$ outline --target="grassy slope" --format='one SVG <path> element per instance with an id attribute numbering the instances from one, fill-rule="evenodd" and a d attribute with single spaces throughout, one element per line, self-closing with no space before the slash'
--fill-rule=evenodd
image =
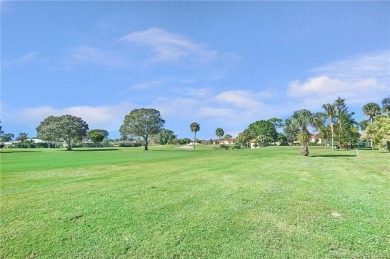
<path id="1" fill-rule="evenodd" d="M 126 149 L 99 151 L 92 150 L 68 152 L 56 150 L 34 150 L 30 152 L 19 152 L 1 153 L 1 258 L 40 257 L 48 258 L 63 257 L 175 257 L 297 257 L 302 258 L 325 257 L 390 257 L 390 175 L 389 154 L 372 151 L 359 151 L 360 157 L 355 157 L 354 151 L 327 151 L 311 148 L 311 158 L 300 157 L 298 148 L 282 147 L 273 147 L 257 150 L 187 150 L 152 147 L 152 151 L 144 152 L 139 149 Z"/>

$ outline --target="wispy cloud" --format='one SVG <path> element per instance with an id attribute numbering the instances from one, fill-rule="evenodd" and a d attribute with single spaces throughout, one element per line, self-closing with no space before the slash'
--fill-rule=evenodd
<path id="1" fill-rule="evenodd" d="M 0 6 L 1 12 L 5 12 L 10 10 L 9 4 L 10 2 L 10 0 L 0 0 Z"/>
<path id="2" fill-rule="evenodd" d="M 176 62 L 180 60 L 187 59 L 201 61 L 209 61 L 214 59 L 218 56 L 216 51 L 209 50 L 203 45 L 192 41 L 182 36 L 168 32 L 162 29 L 153 27 L 146 30 L 131 33 L 121 38 L 120 41 L 137 44 L 149 48 L 151 53 L 148 62 L 152 63 L 169 62 Z"/>
<path id="3" fill-rule="evenodd" d="M 113 51 L 108 50 L 104 50 L 100 48 L 87 46 L 83 46 L 74 48 L 65 51 L 66 55 L 61 62 L 66 66 L 83 65 L 98 65 L 108 67 L 121 67 L 126 66 L 126 61 L 122 58 L 120 54 Z"/>
<path id="4" fill-rule="evenodd" d="M 311 71 L 315 74 L 324 75 L 341 80 L 356 80 L 370 78 L 375 78 L 379 80 L 379 81 L 390 80 L 390 51 L 382 51 L 380 52 L 370 53 L 363 55 L 359 55 L 330 63 L 314 69 Z"/>
<path id="5" fill-rule="evenodd" d="M 24 65 L 33 64 L 43 60 L 39 57 L 40 53 L 41 52 L 35 51 L 31 51 L 27 53 L 26 53 L 19 57 L 12 59 L 4 59 L 3 61 L 3 65 L 6 66 L 13 66 Z"/>
<path id="6" fill-rule="evenodd" d="M 164 80 L 151 80 L 153 81 L 148 81 L 136 84 L 131 86 L 131 89 L 136 90 L 147 90 L 159 87 L 160 86 L 166 81 Z"/>
<path id="7" fill-rule="evenodd" d="M 272 94 L 268 91 L 261 92 L 257 92 L 245 90 L 232 90 L 230 91 L 226 91 L 221 93 L 216 96 L 216 100 L 217 100 L 224 103 L 233 105 L 234 107 L 239 108 L 251 110 L 259 110 L 263 108 L 265 106 L 261 99 L 271 97 Z"/>

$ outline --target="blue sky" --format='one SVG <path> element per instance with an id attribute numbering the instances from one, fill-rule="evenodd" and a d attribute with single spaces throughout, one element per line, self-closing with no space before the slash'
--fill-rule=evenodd
<path id="1" fill-rule="evenodd" d="M 188 125 L 194 121 L 200 123 L 199 139 L 215 138 L 215 128 L 220 127 L 235 136 L 254 121 L 276 117 L 285 119 L 296 110 L 306 108 L 314 112 L 321 111 L 321 104 L 332 103 L 338 96 L 345 98 L 350 111 L 354 111 L 357 121 L 364 119 L 360 107 L 369 102 L 378 102 L 390 95 L 390 2 L 384 1 L 340 2 L 336 1 L 316 2 L 273 2 L 269 1 L 227 2 L 217 1 L 213 2 L 195 1 L 186 2 L 72 1 L 1 1 L 1 118 L 3 130 L 18 135 L 21 131 L 36 136 L 36 128 L 46 116 L 69 114 L 81 117 L 89 124 L 90 129 L 102 128 L 108 130 L 111 138 L 119 137 L 119 129 L 125 115 L 135 108 L 151 107 L 159 110 L 166 121 L 166 128 L 173 130 L 180 138 L 193 137 Z"/>

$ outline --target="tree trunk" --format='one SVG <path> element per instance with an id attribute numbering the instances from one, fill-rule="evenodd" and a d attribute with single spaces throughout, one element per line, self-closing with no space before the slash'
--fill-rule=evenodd
<path id="1" fill-rule="evenodd" d="M 196 131 L 195 131 L 193 145 L 194 150 L 195 149 L 195 145 L 196 135 Z"/>
<path id="2" fill-rule="evenodd" d="M 372 138 L 370 138 L 371 144 L 371 148 L 373 151 L 373 142 Z M 373 118 L 371 118 L 371 126 L 373 123 Z M 367 135 L 367 134 L 366 133 L 366 135 Z M 368 136 L 367 137 L 368 139 Z"/>
<path id="3" fill-rule="evenodd" d="M 145 142 L 144 151 L 148 151 L 148 137 L 145 137 L 144 140 Z"/>
<path id="4" fill-rule="evenodd" d="M 308 156 L 309 154 L 309 149 L 307 143 L 306 144 L 302 144 L 301 148 L 301 152 L 302 156 Z"/>
<path id="5" fill-rule="evenodd" d="M 72 149 L 71 145 L 71 141 L 69 139 L 67 142 L 67 151 L 71 151 Z"/>

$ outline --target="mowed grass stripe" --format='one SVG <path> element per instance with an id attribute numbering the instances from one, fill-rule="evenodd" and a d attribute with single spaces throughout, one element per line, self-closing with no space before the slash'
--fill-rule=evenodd
<path id="1" fill-rule="evenodd" d="M 60 161 L 57 169 L 43 165 L 41 171 L 37 165 L 32 171 L 19 171 L 16 161 L 3 160 L 4 155 L 26 155 L 22 153 L 2 154 L 2 166 L 7 163 L 8 171 L 2 171 L 1 180 L 1 235 L 3 239 L 0 257 L 15 258 L 34 256 L 43 258 L 62 257 L 138 257 L 298 257 L 302 258 L 325 257 L 389 257 L 389 175 L 388 154 L 363 150 L 358 158 L 354 152 L 333 152 L 317 148 L 311 149 L 312 157 L 300 158 L 298 148 L 283 147 L 277 148 L 271 147 L 258 150 L 210 150 L 206 148 L 195 150 L 182 150 L 169 147 L 163 147 L 149 152 L 127 150 L 64 152 L 74 157 L 75 163 Z M 52 161 L 59 161 L 63 153 L 44 150 L 29 153 L 33 165 L 52 157 Z"/>

